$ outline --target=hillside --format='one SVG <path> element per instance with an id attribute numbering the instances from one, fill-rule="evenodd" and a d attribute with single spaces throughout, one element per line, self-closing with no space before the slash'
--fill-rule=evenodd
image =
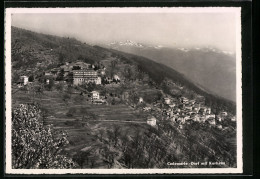
<path id="1" fill-rule="evenodd" d="M 102 51 L 106 51 L 113 52 L 120 56 L 123 59 L 128 61 L 137 63 L 140 66 L 141 70 L 142 70 L 149 74 L 149 75 L 157 84 L 161 84 L 162 85 L 163 80 L 166 79 L 170 79 L 179 84 L 185 87 L 185 89 L 189 89 L 205 97 L 207 105 L 214 106 L 214 108 L 219 108 L 223 109 L 222 106 L 223 106 L 225 110 L 229 111 L 234 114 L 235 114 L 235 103 L 232 101 L 226 99 L 215 94 L 213 94 L 203 88 L 196 85 L 190 80 L 189 80 L 182 74 L 165 65 L 153 61 L 147 58 L 119 51 L 118 50 L 106 49 L 105 48 L 96 46 L 96 48 L 102 49 Z"/>
<path id="2" fill-rule="evenodd" d="M 77 164 L 76 168 L 213 168 L 236 167 L 236 122 L 235 109 L 236 105 L 232 102 L 212 94 L 196 85 L 182 74 L 167 66 L 153 61 L 147 58 L 119 51 L 98 46 L 91 46 L 68 37 L 64 38 L 36 33 L 21 29 L 12 28 L 12 109 L 19 108 L 20 104 L 36 105 L 40 108 L 39 119 L 46 128 L 50 123 L 52 130 L 65 132 L 69 143 L 61 149 L 61 153 L 69 157 Z M 167 165 L 171 161 L 179 163 L 185 161 L 220 161 L 223 163 L 210 166 L 206 163 L 196 166 L 190 164 L 182 166 Z M 13 145 L 12 150 L 18 150 L 17 145 Z M 31 132 L 30 125 L 27 131 Z M 50 166 L 39 166 L 45 168 Z"/>
<path id="3" fill-rule="evenodd" d="M 79 59 L 89 63 L 97 62 L 103 59 L 108 55 L 104 53 L 91 46 L 84 43 L 80 42 L 75 39 L 67 37 L 60 37 L 48 35 L 37 33 L 22 29 L 12 27 L 12 64 L 14 68 L 28 68 L 35 67 L 38 63 L 42 63 L 43 67 L 49 68 L 56 65 L 56 66 L 65 62 L 71 61 L 75 61 Z"/>
<path id="4" fill-rule="evenodd" d="M 195 91 L 196 93 L 206 97 L 206 102 L 216 108 L 220 107 L 235 114 L 235 104 L 232 102 L 216 96 L 212 95 L 208 92 L 203 90 L 197 86 L 178 72 L 167 66 L 153 61 L 147 58 L 125 53 L 118 51 L 97 46 L 91 46 L 68 37 L 64 38 L 60 37 L 41 34 L 13 27 L 12 28 L 12 67 L 18 75 L 28 75 L 42 72 L 45 70 L 61 66 L 65 62 L 71 62 L 79 60 L 89 63 L 96 63 L 112 57 L 118 58 L 122 61 L 136 65 L 144 73 L 148 74 L 151 79 L 157 84 L 156 86 L 161 88 L 163 80 L 168 79 L 172 80 L 187 89 Z"/>
<path id="5" fill-rule="evenodd" d="M 131 44 L 127 43 L 116 43 L 110 44 L 106 47 L 133 54 L 146 57 L 152 60 L 166 65 L 185 75 L 190 80 L 206 89 L 212 93 L 216 94 L 232 101 L 236 101 L 236 79 L 235 58 L 234 54 L 230 54 L 227 52 L 211 48 L 199 48 L 189 49 L 181 48 L 151 47 L 142 45 L 137 46 L 133 41 Z"/>

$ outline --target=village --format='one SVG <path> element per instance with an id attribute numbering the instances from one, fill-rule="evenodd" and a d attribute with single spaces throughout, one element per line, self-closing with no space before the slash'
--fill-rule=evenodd
<path id="1" fill-rule="evenodd" d="M 118 87 L 120 83 L 124 83 L 124 76 L 120 73 L 107 74 L 107 65 L 101 64 L 91 64 L 80 61 L 76 62 L 67 62 L 58 68 L 54 68 L 48 71 L 45 71 L 41 76 L 33 77 L 24 75 L 20 76 L 20 80 L 16 82 L 18 88 L 29 88 L 37 82 L 40 86 L 38 90 L 44 88 L 44 85 L 50 87 L 62 84 L 62 88 L 66 88 L 70 87 L 74 93 L 77 93 L 91 102 L 92 105 L 113 105 L 118 99 L 122 102 L 141 112 L 147 114 L 146 123 L 151 126 L 156 127 L 160 121 L 167 120 L 177 125 L 179 130 L 183 129 L 184 125 L 188 125 L 194 122 L 197 122 L 203 124 L 207 124 L 211 127 L 215 127 L 220 130 L 224 130 L 228 128 L 228 126 L 223 124 L 236 121 L 236 117 L 224 111 L 222 111 L 217 114 L 213 113 L 210 107 L 205 106 L 205 100 L 203 96 L 197 95 L 195 99 L 189 99 L 183 96 L 179 98 L 174 98 L 160 90 L 162 95 L 161 99 L 149 103 L 145 101 L 142 95 L 135 94 L 135 99 L 129 100 L 130 96 L 129 91 L 123 91 L 120 96 L 118 93 L 109 92 L 108 88 Z"/>

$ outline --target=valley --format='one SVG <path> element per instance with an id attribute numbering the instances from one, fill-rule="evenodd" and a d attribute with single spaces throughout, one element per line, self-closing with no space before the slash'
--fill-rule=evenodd
<path id="1" fill-rule="evenodd" d="M 150 46 L 133 42 L 129 40 L 125 42 L 116 42 L 106 45 L 102 45 L 105 47 L 141 56 L 148 58 L 152 60 L 166 65 L 172 68 L 181 73 L 190 80 L 206 89 L 208 91 L 217 95 L 236 102 L 236 70 L 235 66 L 236 60 L 235 54 L 226 51 L 222 51 L 211 47 L 197 48 L 199 47 L 191 48 L 172 48 L 160 46 Z"/>

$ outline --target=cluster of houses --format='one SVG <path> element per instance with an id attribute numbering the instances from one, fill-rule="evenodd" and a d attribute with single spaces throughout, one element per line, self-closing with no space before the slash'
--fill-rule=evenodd
<path id="1" fill-rule="evenodd" d="M 45 71 L 42 76 L 44 80 L 42 82 L 46 83 L 44 84 L 49 84 L 51 80 L 55 80 L 53 84 L 63 83 L 67 85 L 68 84 L 72 84 L 76 86 L 90 83 L 94 83 L 97 85 L 103 84 L 118 83 L 120 82 L 120 77 L 116 74 L 113 75 L 112 78 L 106 76 L 106 69 L 103 65 L 102 68 L 99 68 L 94 65 L 89 64 L 84 62 L 79 61 L 77 62 L 67 62 L 63 65 L 58 68 L 54 68 L 48 71 Z M 103 96 L 100 96 L 99 92 L 97 91 L 93 91 L 88 95 L 91 96 L 92 104 L 102 104 L 107 103 Z M 29 77 L 27 76 L 21 76 L 19 81 L 17 83 L 19 88 L 27 85 L 28 83 L 29 85 Z M 62 76 L 62 79 L 59 79 L 60 76 Z"/>
<path id="2" fill-rule="evenodd" d="M 152 107 L 144 107 L 143 111 L 149 112 L 153 109 L 163 117 L 163 119 L 169 120 L 178 124 L 181 129 L 183 124 L 189 124 L 195 121 L 202 123 L 206 122 L 213 126 L 217 126 L 218 128 L 222 128 L 221 121 L 227 119 L 228 113 L 224 111 L 217 115 L 213 114 L 210 107 L 206 107 L 203 102 L 189 99 L 185 97 L 178 98 L 173 98 L 165 96 L 163 99 L 163 106 L 159 108 L 157 103 Z M 120 82 L 120 77 L 115 74 L 112 79 L 105 76 L 106 73 L 105 68 L 98 69 L 93 65 L 82 62 L 75 62 L 71 63 L 67 62 L 58 69 L 56 68 L 44 73 L 45 77 L 47 77 L 45 82 L 48 84 L 49 82 L 49 77 L 56 78 L 62 70 L 65 78 L 69 76 L 73 79 L 72 81 L 73 85 L 79 85 L 86 84 L 91 82 L 99 85 L 103 83 L 101 78 L 107 83 L 116 82 Z M 93 104 L 103 104 L 107 101 L 100 95 L 98 91 L 94 91 L 90 92 L 91 98 Z M 17 86 L 26 86 L 29 82 L 28 76 L 21 76 Z M 156 119 L 153 115 L 147 119 L 147 124 L 152 126 L 156 126 Z M 127 100 L 129 96 L 128 92 L 124 92 L 121 98 Z M 228 115 L 231 121 L 236 121 L 236 117 Z M 142 97 L 140 97 L 138 102 L 143 103 L 144 101 Z"/>
<path id="3" fill-rule="evenodd" d="M 67 81 L 65 80 L 72 82 L 73 85 L 79 85 L 91 83 L 96 83 L 94 84 L 100 85 L 102 82 L 102 77 L 103 79 L 105 84 L 109 84 L 115 82 L 117 83 L 120 82 L 120 78 L 118 75 L 114 74 L 112 78 L 104 76 L 106 75 L 106 69 L 105 67 L 98 69 L 93 65 L 79 61 L 77 62 L 67 62 L 63 65 L 58 68 L 54 68 L 49 71 L 44 72 L 45 83 L 47 83 L 48 84 L 51 79 L 55 79 L 58 81 L 62 80 L 63 81 Z M 26 76 L 21 76 L 19 81 L 18 84 L 19 87 L 24 86 L 28 84 L 28 77 Z M 64 79 L 59 79 L 61 72 Z"/>
<path id="4" fill-rule="evenodd" d="M 61 71 L 62 70 L 64 74 L 64 77 L 71 80 L 73 83 L 73 85 L 81 85 L 86 83 L 86 84 L 91 82 L 97 84 L 101 84 L 101 76 L 104 75 L 105 75 L 105 69 L 106 68 L 102 69 L 95 70 L 95 65 L 93 65 L 79 61 L 77 62 L 67 62 L 58 69 L 53 69 L 49 72 L 56 78 Z"/>
<path id="5" fill-rule="evenodd" d="M 224 111 L 219 113 L 218 115 L 213 114 L 210 107 L 207 107 L 202 104 L 204 103 L 196 102 L 196 100 L 190 100 L 185 97 L 182 97 L 178 100 L 174 98 L 166 97 L 164 99 L 164 104 L 169 107 L 163 107 L 165 108 L 161 109 L 155 104 L 154 106 L 157 111 L 157 112 L 161 113 L 162 116 L 164 116 L 164 119 L 169 120 L 173 122 L 178 124 L 179 128 L 181 129 L 183 128 L 183 124 L 191 124 L 191 123 L 196 121 L 197 122 L 204 123 L 206 122 L 212 126 L 216 126 L 217 128 L 222 129 L 221 121 L 227 119 L 228 113 Z M 147 120 L 147 124 L 152 125 L 150 126 L 156 125 L 156 120 L 153 116 L 153 118 L 148 118 Z M 147 111 L 151 110 L 151 107 L 146 107 L 142 110 Z M 236 121 L 236 119 L 233 115 L 231 118 L 229 115 L 231 121 Z M 155 122 L 150 122 L 153 121 Z"/>
<path id="6" fill-rule="evenodd" d="M 70 80 L 72 77 L 73 85 L 79 85 L 91 83 L 94 83 L 98 85 L 102 84 L 102 78 L 103 78 L 105 83 L 108 84 L 109 84 L 115 81 L 115 82 L 119 82 L 120 80 L 119 76 L 115 74 L 114 76 L 113 74 L 113 78 L 106 77 L 106 68 L 104 67 L 97 69 L 95 65 L 93 65 L 79 61 L 80 62 L 66 62 L 66 64 L 61 66 L 60 69 L 62 69 L 64 73 L 64 77 L 68 77 L 69 75 Z M 53 77 L 57 77 L 57 76 L 60 71 L 59 69 L 53 69 L 49 72 L 53 75 L 56 75 Z"/>

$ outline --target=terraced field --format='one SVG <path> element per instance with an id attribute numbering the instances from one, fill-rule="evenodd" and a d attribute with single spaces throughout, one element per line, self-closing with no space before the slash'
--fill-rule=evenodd
<path id="1" fill-rule="evenodd" d="M 51 119 L 55 119 L 56 121 L 81 119 L 85 113 L 92 113 L 97 116 L 97 119 L 108 120 L 112 120 L 141 121 L 145 121 L 147 116 L 135 110 L 131 107 L 124 104 L 112 105 L 98 105 L 92 104 L 88 101 L 82 96 L 83 100 L 80 102 L 76 102 L 73 100 L 78 94 L 71 94 L 71 100 L 67 103 L 63 102 L 62 95 L 57 91 L 45 91 L 41 96 L 37 95 L 35 96 L 34 101 L 40 103 L 41 107 L 48 110 L 50 120 Z M 33 103 L 33 98 L 32 94 L 24 91 L 19 91 L 13 95 L 13 107 L 23 103 Z M 73 117 L 67 117 L 66 115 L 69 111 L 69 110 L 73 111 Z"/>
<path id="2" fill-rule="evenodd" d="M 144 130 L 147 126 L 146 121 L 146 115 L 139 111 L 135 110 L 131 107 L 124 104 L 112 105 L 95 105 L 88 101 L 86 99 L 84 96 L 80 96 L 84 99 L 79 102 L 76 102 L 75 98 L 79 94 L 72 94 L 69 102 L 65 103 L 62 98 L 63 94 L 60 92 L 54 90 L 52 91 L 44 91 L 42 95 L 33 95 L 30 91 L 28 92 L 16 89 L 12 90 L 16 92 L 12 96 L 12 107 L 15 107 L 21 104 L 37 102 L 41 108 L 47 111 L 45 123 L 48 124 L 52 124 L 55 130 L 62 130 L 67 132 L 70 143 L 65 149 L 68 154 L 72 156 L 79 151 L 84 148 L 92 146 L 93 147 L 97 145 L 100 142 L 98 138 L 98 130 L 107 130 L 112 129 L 115 125 L 120 126 L 121 129 L 129 134 L 134 134 L 135 129 L 139 128 Z M 85 122 L 82 121 L 83 116 L 90 113 L 96 115 L 96 119 L 92 119 Z M 71 111 L 72 115 L 68 117 L 67 113 Z M 71 121 L 71 125 L 66 124 Z"/>

